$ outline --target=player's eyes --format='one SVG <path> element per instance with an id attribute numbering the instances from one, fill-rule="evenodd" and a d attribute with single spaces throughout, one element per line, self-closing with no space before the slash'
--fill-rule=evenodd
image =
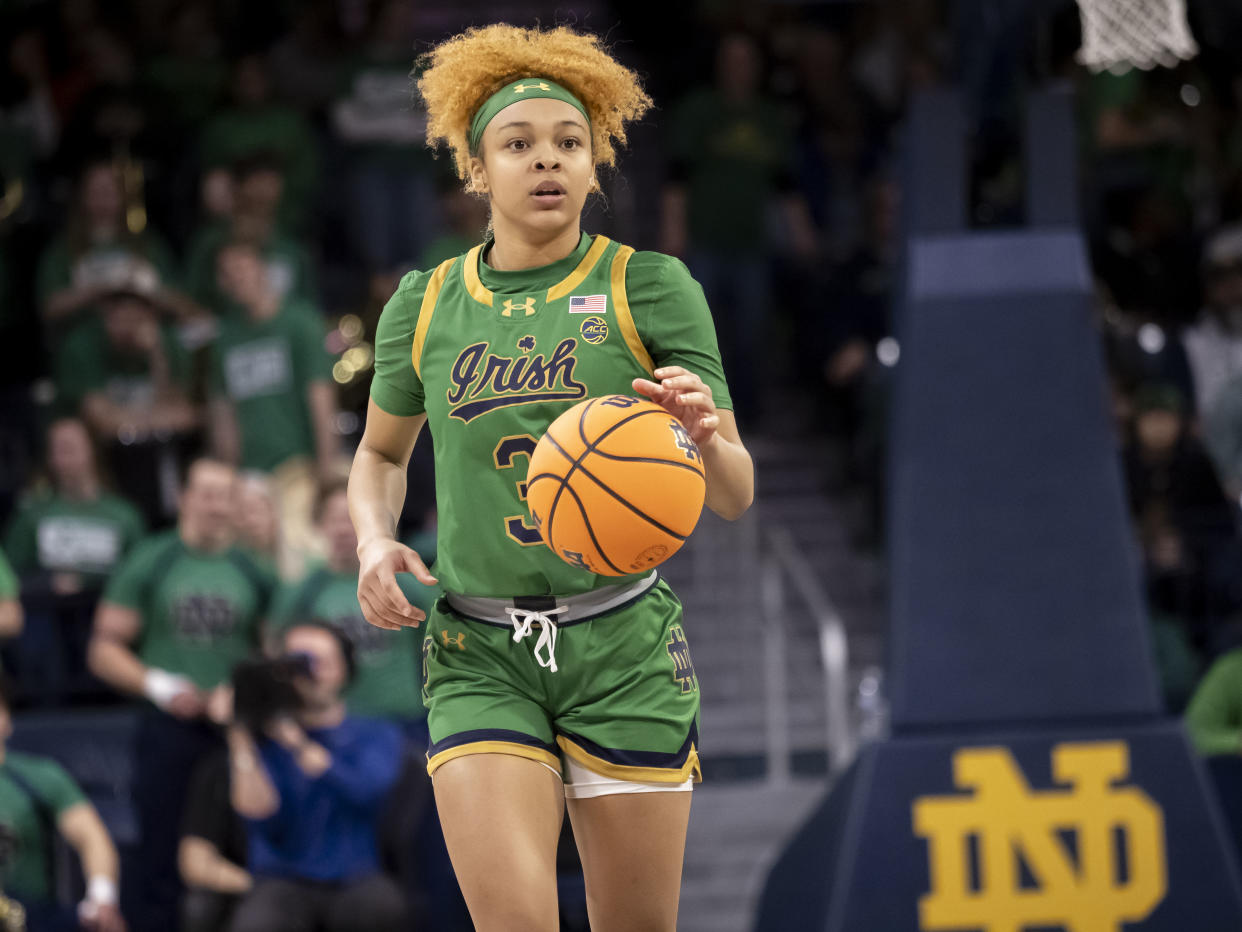
<path id="1" fill-rule="evenodd" d="M 507 145 L 508 148 L 516 150 L 521 150 L 527 147 L 526 141 L 522 139 L 515 139 L 510 141 Z"/>
<path id="2" fill-rule="evenodd" d="M 577 138 L 569 137 L 562 141 L 562 146 L 569 149 L 574 149 L 579 147 L 582 143 Z"/>

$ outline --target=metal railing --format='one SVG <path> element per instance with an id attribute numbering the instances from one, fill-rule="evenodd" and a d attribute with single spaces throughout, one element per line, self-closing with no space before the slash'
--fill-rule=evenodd
<path id="1" fill-rule="evenodd" d="M 847 637 L 841 616 L 824 589 L 815 570 L 800 551 L 789 529 L 778 526 L 768 528 L 763 536 L 761 563 L 761 603 L 764 628 L 764 674 L 767 772 L 769 782 L 780 783 L 790 780 L 792 746 L 788 689 L 786 680 L 788 643 L 787 624 L 795 616 L 790 603 L 788 585 L 816 625 L 824 683 L 827 764 L 830 778 L 845 768 L 853 758 L 858 742 L 852 726 Z"/>

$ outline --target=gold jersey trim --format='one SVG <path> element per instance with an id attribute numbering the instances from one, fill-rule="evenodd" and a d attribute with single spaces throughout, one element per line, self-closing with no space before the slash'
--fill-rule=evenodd
<path id="1" fill-rule="evenodd" d="M 463 277 L 465 286 L 468 292 L 473 299 L 489 307 L 493 305 L 493 293 L 482 285 L 478 272 L 478 265 L 484 244 L 480 244 L 471 248 L 465 257 L 463 269 Z"/>
<path id="2" fill-rule="evenodd" d="M 514 742 L 486 740 L 463 744 L 429 756 L 427 768 L 429 775 L 433 775 L 438 768 L 449 761 L 461 757 L 478 754 L 495 753 L 521 757 L 546 764 L 554 769 L 558 774 L 561 770 L 561 763 L 558 757 L 549 751 Z"/>
<path id="3" fill-rule="evenodd" d="M 611 282 L 613 305 L 616 312 L 617 323 L 625 342 L 631 353 L 638 362 L 650 375 L 654 374 L 654 364 L 640 337 L 629 306 L 625 282 L 628 262 L 635 250 L 628 246 L 621 246 L 612 260 L 611 271 Z"/>
<path id="4" fill-rule="evenodd" d="M 592 245 L 579 264 L 565 279 L 548 289 L 545 304 L 567 296 L 585 280 L 610 244 L 610 240 L 605 236 L 597 235 Z"/>
<path id="5" fill-rule="evenodd" d="M 545 304 L 564 297 L 581 284 L 591 272 L 611 243 L 610 239 L 601 235 L 596 235 L 591 246 L 575 268 L 563 279 L 549 288 L 544 299 Z M 470 296 L 479 303 L 489 307 L 494 306 L 495 294 L 483 285 L 478 270 L 481 254 L 485 244 L 480 244 L 471 248 L 465 257 L 463 269 L 463 283 Z"/>
<path id="6" fill-rule="evenodd" d="M 443 261 L 436 269 L 428 283 L 420 308 L 419 317 L 414 334 L 411 353 L 413 368 L 421 380 L 420 362 L 427 333 L 439 294 L 456 257 Z"/>

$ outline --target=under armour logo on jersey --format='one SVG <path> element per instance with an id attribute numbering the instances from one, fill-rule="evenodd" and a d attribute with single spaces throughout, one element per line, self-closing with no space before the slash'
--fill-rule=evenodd
<path id="1" fill-rule="evenodd" d="M 465 631 L 460 632 L 454 636 L 450 636 L 446 630 L 441 632 L 444 647 L 454 646 L 463 651 L 465 650 L 464 643 Z"/>
<path id="2" fill-rule="evenodd" d="M 545 82 L 540 82 L 535 84 L 519 84 L 514 87 L 514 93 L 523 93 L 529 89 L 537 89 L 545 91 L 550 90 L 550 88 Z"/>
<path id="3" fill-rule="evenodd" d="M 515 309 L 520 309 L 524 311 L 525 316 L 532 316 L 535 312 L 535 297 L 527 297 L 520 303 L 516 303 L 511 299 L 505 299 L 503 305 L 502 316 L 511 317 L 512 313 Z"/>

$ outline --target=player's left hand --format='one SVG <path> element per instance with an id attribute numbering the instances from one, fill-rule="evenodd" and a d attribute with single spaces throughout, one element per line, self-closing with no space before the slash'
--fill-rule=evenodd
<path id="1" fill-rule="evenodd" d="M 696 375 L 679 366 L 669 366 L 656 369 L 654 373 L 659 382 L 643 379 L 635 379 L 632 383 L 634 390 L 662 406 L 687 429 L 695 443 L 702 447 L 709 443 L 715 436 L 720 423 L 710 388 Z"/>

